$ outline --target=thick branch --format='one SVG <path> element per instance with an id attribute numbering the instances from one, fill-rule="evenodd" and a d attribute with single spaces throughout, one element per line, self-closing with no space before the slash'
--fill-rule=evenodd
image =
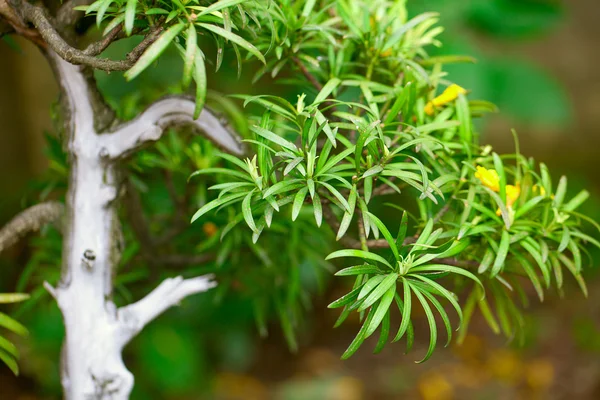
<path id="1" fill-rule="evenodd" d="M 211 275 L 207 275 L 185 280 L 181 277 L 170 278 L 165 280 L 149 294 L 137 302 L 127 306 L 123 307 L 118 310 L 118 317 L 121 322 L 121 338 L 123 345 L 127 343 L 146 325 L 169 308 L 177 304 L 186 297 L 190 295 L 206 291 L 216 286 Z"/>
<path id="2" fill-rule="evenodd" d="M 23 237 L 29 233 L 39 230 L 43 225 L 59 221 L 64 214 L 64 204 L 52 201 L 33 206 L 23 211 L 14 218 L 0 230 L 0 252 L 19 241 Z"/>
<path id="3" fill-rule="evenodd" d="M 193 100 L 185 97 L 170 97 L 156 102 L 135 119 L 120 126 L 112 133 L 102 136 L 104 157 L 117 158 L 122 157 L 138 149 L 147 143 L 158 140 L 168 127 L 186 125 L 190 126 L 201 132 L 209 139 L 224 150 L 237 155 L 243 154 L 243 147 L 235 135 L 215 116 L 205 108 L 201 113 L 198 119 L 193 119 L 195 104 Z"/>
<path id="4" fill-rule="evenodd" d="M 131 61 L 125 60 L 117 61 L 113 60 L 97 58 L 86 54 L 82 51 L 71 46 L 66 42 L 56 30 L 50 21 L 45 10 L 39 7 L 30 4 L 26 2 L 20 2 L 19 6 L 21 14 L 26 21 L 32 23 L 36 28 L 49 47 L 53 49 L 61 58 L 73 64 L 80 64 L 87 65 L 93 68 L 106 71 L 123 71 L 129 69 L 132 65 Z"/>

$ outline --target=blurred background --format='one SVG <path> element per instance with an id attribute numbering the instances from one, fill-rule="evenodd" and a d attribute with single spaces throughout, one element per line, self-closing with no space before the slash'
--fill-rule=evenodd
<path id="1" fill-rule="evenodd" d="M 325 306 L 344 292 L 340 281 L 330 282 L 313 300 L 314 304 L 296 354 L 290 353 L 276 322 L 265 340 L 257 335 L 250 304 L 228 296 L 215 308 L 209 296 L 197 296 L 188 306 L 168 312 L 144 330 L 126 351 L 125 360 L 137 379 L 133 399 L 274 399 L 279 400 L 442 399 L 600 399 L 600 279 L 597 268 L 600 257 L 591 250 L 591 268 L 587 269 L 590 297 L 586 300 L 573 283 L 566 288 L 563 300 L 556 293 L 541 304 L 533 300 L 528 311 L 526 339 L 522 347 L 493 334 L 480 317 L 474 319 L 464 345 L 438 349 L 431 360 L 422 365 L 413 362 L 427 347 L 427 336 L 418 334 L 414 352 L 405 356 L 403 344 L 388 345 L 380 355 L 371 355 L 367 345 L 348 361 L 338 360 L 360 325 L 332 328 L 338 312 Z M 585 187 L 593 194 L 585 206 L 585 214 L 600 220 L 600 73 L 597 66 L 600 62 L 600 5 L 597 0 L 407 0 L 410 12 L 440 11 L 444 47 L 431 50 L 436 54 L 459 54 L 475 56 L 477 64 L 447 66 L 449 78 L 472 91 L 472 96 L 496 102 L 501 112 L 478 122 L 483 142 L 492 144 L 499 153 L 514 151 L 510 128 L 516 128 L 521 142 L 521 152 L 546 163 L 555 176 L 568 175 L 572 194 Z M 52 132 L 57 86 L 44 58 L 29 43 L 0 41 L 0 225 L 39 196 L 37 184 L 48 172 L 46 132 Z M 5 365 L 0 365 L 0 399 L 60 399 L 58 361 L 63 332 L 60 314 L 54 303 L 46 300 L 26 309 L 3 307 L 2 311 L 19 313 L 19 319 L 30 329 L 30 337 L 17 341 L 22 352 L 21 377 L 14 377 Z M 35 253 L 33 245 L 23 242 L 0 255 L 0 292 L 14 292 L 23 270 Z M 167 58 L 133 85 L 165 92 L 180 76 L 179 60 Z M 236 81 L 233 62 L 212 79 L 212 89 L 228 93 L 250 91 L 249 80 Z M 99 82 L 113 104 L 122 104 L 135 87 L 126 85 L 117 75 L 98 75 Z"/>

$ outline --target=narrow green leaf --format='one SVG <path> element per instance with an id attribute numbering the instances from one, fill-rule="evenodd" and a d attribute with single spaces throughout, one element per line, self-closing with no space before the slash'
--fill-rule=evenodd
<path id="1" fill-rule="evenodd" d="M 321 102 L 327 99 L 327 98 L 332 92 L 341 83 L 341 80 L 337 78 L 332 78 L 326 83 L 316 97 L 313 104 L 316 104 Z"/>
<path id="2" fill-rule="evenodd" d="M 394 299 L 396 292 L 396 285 L 394 280 L 392 285 L 387 290 L 383 295 L 377 306 L 373 317 L 365 333 L 365 338 L 371 336 L 379 326 L 385 316 L 389 314 L 390 305 Z M 365 303 L 370 299 L 366 298 Z"/>
<path id="3" fill-rule="evenodd" d="M 233 201 L 239 200 L 247 194 L 245 193 L 235 193 L 224 197 L 216 199 L 206 204 L 202 207 L 195 213 L 191 219 L 192 223 L 206 213 L 214 209 L 230 202 L 235 202 Z"/>
<path id="4" fill-rule="evenodd" d="M 348 348 L 344 353 L 341 358 L 343 360 L 347 359 L 353 355 L 363 343 L 365 339 L 365 333 L 372 319 L 374 314 L 374 310 L 373 309 L 369 311 L 366 319 L 361 328 L 359 332 Z"/>
<path id="5" fill-rule="evenodd" d="M 570 212 L 575 210 L 576 209 L 584 202 L 589 198 L 589 193 L 587 190 L 583 190 L 580 192 L 566 204 L 564 205 L 563 209 L 566 211 Z"/>
<path id="6" fill-rule="evenodd" d="M 363 265 L 359 265 L 345 268 L 335 273 L 336 276 L 346 276 L 366 274 L 380 274 L 383 272 L 379 268 L 373 265 L 365 264 Z"/>
<path id="7" fill-rule="evenodd" d="M 382 323 L 382 327 L 379 339 L 377 344 L 374 350 L 374 354 L 377 354 L 382 351 L 389 337 L 390 329 L 390 313 L 389 308 L 383 319 Z"/>
<path id="8" fill-rule="evenodd" d="M 195 56 L 197 51 L 197 33 L 194 24 L 189 24 L 187 32 L 186 43 L 186 47 L 184 59 L 183 79 L 183 83 L 186 87 L 190 84 L 192 77 L 192 68 L 195 62 L 196 58 Z"/>
<path id="9" fill-rule="evenodd" d="M 0 293 L 0 304 L 15 303 L 24 301 L 29 299 L 30 295 L 29 294 L 21 293 Z"/>
<path id="10" fill-rule="evenodd" d="M 320 227 L 322 223 L 323 215 L 322 206 L 319 195 L 315 191 L 315 193 L 312 200 L 313 204 L 313 210 L 316 223 L 318 227 Z"/>
<path id="11" fill-rule="evenodd" d="M 326 260 L 337 258 L 348 257 L 353 257 L 365 259 L 379 262 L 391 268 L 392 268 L 391 264 L 384 258 L 374 253 L 366 252 L 368 251 L 349 249 L 339 250 L 332 253 L 327 256 Z"/>
<path id="12" fill-rule="evenodd" d="M 373 214 L 369 212 L 369 217 L 374 221 L 377 226 L 379 230 L 383 235 L 386 240 L 387 241 L 396 261 L 400 261 L 400 256 L 393 237 L 383 222 L 377 217 Z"/>
<path id="13" fill-rule="evenodd" d="M 423 294 L 409 283 L 411 287 L 417 298 L 421 304 L 425 312 L 428 321 L 430 332 L 430 341 L 427 353 L 422 360 L 421 360 L 416 363 L 421 363 L 425 361 L 431 357 L 435 348 L 437 341 L 437 326 L 435 318 L 429 305 Z"/>
<path id="14" fill-rule="evenodd" d="M 134 24 L 136 12 L 137 0 L 127 0 L 126 4 L 125 13 L 125 25 L 124 23 L 125 30 L 128 36 L 130 36 L 132 32 Z"/>
<path id="15" fill-rule="evenodd" d="M 136 77 L 159 57 L 171 43 L 180 33 L 184 29 L 185 25 L 184 23 L 177 23 L 168 29 L 151 45 L 147 49 L 138 60 L 124 75 L 127 80 L 131 80 Z"/>
<path id="16" fill-rule="evenodd" d="M 400 326 L 398 331 L 395 337 L 391 342 L 396 342 L 402 338 L 406 332 L 410 324 L 411 310 L 411 288 L 406 279 L 402 279 L 403 283 L 403 292 L 404 290 L 403 298 L 404 300 L 402 305 L 402 309 L 400 310 L 400 305 L 399 298 L 396 299 L 399 304 L 399 308 L 402 318 Z"/>
<path id="17" fill-rule="evenodd" d="M 242 202 L 242 210 L 243 216 L 247 224 L 254 233 L 258 231 L 253 217 L 251 201 L 255 191 L 253 190 L 246 195 Z"/>
<path id="18" fill-rule="evenodd" d="M 508 253 L 510 242 L 510 236 L 509 232 L 505 229 L 503 229 L 499 246 L 493 266 L 491 272 L 491 276 L 494 277 L 501 271 Z"/>
<path id="19" fill-rule="evenodd" d="M 207 87 L 207 81 L 206 72 L 203 54 L 201 50 L 197 47 L 194 57 L 195 58 L 194 65 L 194 79 L 196 83 L 196 94 L 194 114 L 194 119 L 199 118 L 201 112 L 204 106 L 206 97 Z"/>
<path id="20" fill-rule="evenodd" d="M 386 276 L 381 282 L 365 299 L 362 304 L 358 309 L 359 313 L 360 312 L 364 311 L 376 302 L 393 286 L 395 291 L 396 281 L 398 278 L 398 274 L 393 273 Z M 393 294 L 390 299 L 390 303 L 393 298 Z M 380 316 L 383 317 L 383 315 Z"/>
<path id="21" fill-rule="evenodd" d="M 292 211 L 292 221 L 296 220 L 299 214 L 303 204 L 306 196 L 308 192 L 308 188 L 305 187 L 298 191 L 294 199 Z"/>
<path id="22" fill-rule="evenodd" d="M 396 247 L 401 248 L 403 245 L 406 236 L 408 224 L 408 216 L 406 210 L 403 211 L 403 212 L 401 221 L 398 234 L 396 240 Z"/>
<path id="23" fill-rule="evenodd" d="M 260 136 L 270 141 L 279 145 L 284 148 L 289 150 L 293 153 L 296 154 L 298 151 L 297 147 L 292 143 L 278 135 L 259 126 L 254 125 L 250 127 L 251 130 Z"/>
<path id="24" fill-rule="evenodd" d="M 28 333 L 27 329 L 21 324 L 15 320 L 4 313 L 0 312 L 0 326 L 5 328 L 21 336 L 26 336 Z"/>
<path id="25" fill-rule="evenodd" d="M 197 25 L 222 37 L 238 45 L 246 50 L 252 54 L 260 60 L 264 64 L 266 64 L 266 60 L 259 50 L 253 45 L 241 37 L 218 26 L 210 24 L 202 23 L 198 23 Z"/>
<path id="26" fill-rule="evenodd" d="M 11 355 L 4 351 L 4 350 L 0 349 L 0 360 L 4 362 L 13 373 L 15 376 L 19 376 L 19 368 L 17 363 L 15 359 Z"/>

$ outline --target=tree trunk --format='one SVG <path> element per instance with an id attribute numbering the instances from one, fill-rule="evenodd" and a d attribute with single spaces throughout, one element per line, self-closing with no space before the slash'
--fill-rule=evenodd
<path id="1" fill-rule="evenodd" d="M 94 118 L 99 111 L 94 99 L 97 92 L 93 82 L 84 75 L 79 68 L 50 53 L 49 57 L 59 78 L 66 112 L 67 149 L 70 163 L 70 178 L 66 204 L 62 280 L 56 288 L 44 284 L 57 301 L 63 316 L 66 334 L 62 357 L 62 383 L 66 399 L 128 399 L 134 382 L 133 376 L 126 368 L 122 359 L 122 349 L 146 324 L 170 307 L 189 295 L 207 290 L 215 285 L 207 276 L 184 280 L 180 277 L 167 279 L 143 299 L 131 305 L 117 309 L 111 298 L 113 269 L 118 261 L 118 252 L 115 243 L 120 234 L 115 212 L 120 190 L 117 169 L 120 159 L 146 143 L 159 139 L 166 127 L 176 124 L 191 124 L 229 152 L 240 154 L 242 150 L 238 140 L 206 109 L 196 121 L 192 117 L 195 102 L 185 98 L 168 98 L 155 103 L 137 118 L 118 127 L 112 132 L 96 132 Z"/>

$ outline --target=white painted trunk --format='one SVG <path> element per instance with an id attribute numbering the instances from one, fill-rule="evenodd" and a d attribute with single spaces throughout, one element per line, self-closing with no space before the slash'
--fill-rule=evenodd
<path id="1" fill-rule="evenodd" d="M 111 299 L 112 287 L 111 277 L 116 257 L 114 242 L 117 236 L 115 205 L 118 200 L 119 186 L 116 169 L 118 159 L 136 150 L 145 143 L 159 139 L 164 129 L 169 125 L 186 123 L 193 125 L 230 152 L 239 154 L 241 150 L 239 143 L 207 110 L 196 121 L 192 118 L 194 103 L 188 99 L 172 98 L 159 101 L 134 120 L 119 127 L 113 132 L 99 134 L 94 128 L 94 113 L 87 81 L 77 66 L 71 65 L 54 54 L 49 54 L 57 73 L 70 114 L 67 129 L 69 136 L 68 149 L 71 166 L 66 208 L 66 221 L 63 254 L 63 279 L 56 288 L 46 285 L 57 301 L 63 316 L 66 332 L 62 360 L 62 382 L 65 398 L 71 400 L 98 399 L 128 399 L 134 382 L 133 376 L 126 368 L 122 359 L 122 349 L 145 325 L 164 311 L 189 295 L 207 290 L 215 285 L 208 276 L 184 280 L 180 277 L 165 280 L 153 291 L 137 303 L 117 309 Z"/>

